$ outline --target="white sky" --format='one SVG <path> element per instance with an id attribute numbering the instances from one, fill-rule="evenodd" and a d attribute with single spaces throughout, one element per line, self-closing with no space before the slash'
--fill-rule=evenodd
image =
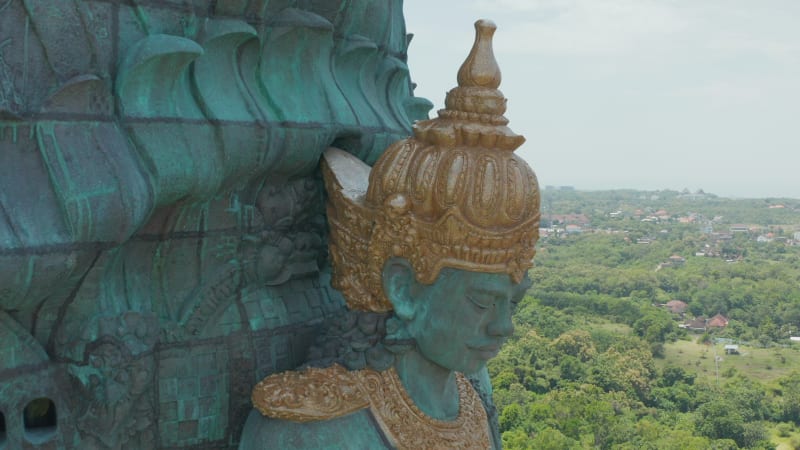
<path id="1" fill-rule="evenodd" d="M 407 32 L 415 34 L 409 50 L 409 64 L 417 95 L 431 100 L 440 109 L 446 92 L 456 85 L 456 74 L 473 41 L 475 19 L 489 18 L 499 26 L 494 39 L 495 54 L 504 75 L 500 88 L 508 99 L 509 126 L 528 140 L 518 152 L 533 166 L 542 185 L 572 185 L 579 189 L 698 189 L 728 197 L 800 197 L 800 0 L 404 0 Z"/>

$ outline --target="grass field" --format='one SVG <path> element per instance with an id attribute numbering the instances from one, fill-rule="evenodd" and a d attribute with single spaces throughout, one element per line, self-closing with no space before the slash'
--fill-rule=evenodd
<path id="1" fill-rule="evenodd" d="M 717 382 L 724 383 L 725 379 L 735 374 L 740 374 L 768 386 L 774 381 L 795 371 L 800 372 L 800 346 L 763 348 L 744 345 L 739 345 L 739 354 L 725 355 L 725 344 L 704 344 L 699 342 L 700 335 L 689 334 L 688 339 L 664 344 L 664 358 L 655 358 L 656 365 L 661 369 L 667 366 L 677 366 L 697 375 L 697 381 L 712 384 Z M 768 429 L 769 440 L 775 445 L 776 450 L 791 450 L 800 449 L 800 428 L 791 424 L 772 424 Z M 590 330 L 601 330 L 624 334 L 632 334 L 632 329 L 626 325 L 615 323 L 602 319 L 593 318 L 585 320 L 583 326 Z"/>
<path id="2" fill-rule="evenodd" d="M 775 450 L 795 450 L 796 448 L 800 448 L 800 432 L 795 425 L 787 423 L 781 423 L 783 424 L 778 424 L 769 429 L 769 440 L 776 445 Z"/>
<path id="3" fill-rule="evenodd" d="M 793 371 L 800 371 L 800 346 L 761 348 L 739 345 L 739 354 L 725 355 L 724 344 L 702 344 L 698 342 L 699 336 L 690 335 L 691 339 L 665 344 L 664 358 L 655 359 L 657 365 L 661 368 L 668 365 L 678 366 L 697 374 L 697 379 L 708 383 L 723 382 L 726 377 L 738 373 L 767 385 L 773 381 L 789 374 Z M 789 432 L 781 435 L 776 426 L 769 430 L 770 441 L 776 445 L 776 450 L 793 450 L 800 439 L 800 430 L 793 426 Z"/>
<path id="4" fill-rule="evenodd" d="M 602 330 L 606 331 L 620 334 L 627 335 L 632 333 L 632 328 L 627 325 L 594 318 L 593 320 L 587 320 L 584 324 L 588 330 Z"/>
<path id="5" fill-rule="evenodd" d="M 723 344 L 712 345 L 699 343 L 696 336 L 691 336 L 693 340 L 681 340 L 676 342 L 665 344 L 664 358 L 656 359 L 656 363 L 661 367 L 668 365 L 678 366 L 697 373 L 699 381 L 703 379 L 709 382 L 716 382 L 718 375 L 720 380 L 735 372 L 760 381 L 767 384 L 776 379 L 787 375 L 794 371 L 800 371 L 800 346 L 781 348 L 782 347 L 760 348 L 740 345 L 738 354 L 726 355 Z"/>

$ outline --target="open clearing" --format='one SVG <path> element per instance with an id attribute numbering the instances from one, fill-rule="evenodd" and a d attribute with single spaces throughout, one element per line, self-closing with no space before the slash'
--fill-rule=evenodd
<path id="1" fill-rule="evenodd" d="M 739 354 L 725 355 L 724 344 L 702 344 L 698 342 L 699 336 L 690 336 L 693 340 L 680 340 L 676 342 L 665 344 L 664 358 L 656 358 L 656 363 L 662 368 L 667 365 L 677 366 L 696 373 L 699 380 L 704 380 L 711 382 L 730 376 L 735 372 L 767 384 L 774 380 L 787 375 L 794 371 L 800 371 L 800 346 L 760 348 L 743 345 L 739 345 Z"/>

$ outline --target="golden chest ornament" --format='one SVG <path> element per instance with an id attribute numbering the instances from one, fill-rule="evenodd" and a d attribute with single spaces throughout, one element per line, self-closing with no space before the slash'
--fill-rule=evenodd
<path id="1" fill-rule="evenodd" d="M 382 431 L 392 445 L 399 449 L 445 448 L 474 449 L 485 449 L 492 448 L 486 413 L 479 397 L 467 379 L 461 373 L 456 373 L 459 393 L 459 415 L 452 421 L 439 420 L 429 417 L 416 406 L 393 368 L 380 372 L 370 369 L 350 371 L 338 365 L 323 369 L 310 368 L 302 371 L 286 372 L 270 376 L 261 381 L 252 391 L 252 403 L 263 415 L 274 418 L 302 422 L 325 420 L 343 416 L 368 407 Z"/>

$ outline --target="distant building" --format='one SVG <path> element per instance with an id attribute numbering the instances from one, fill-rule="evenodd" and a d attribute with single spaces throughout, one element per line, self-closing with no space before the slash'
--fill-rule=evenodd
<path id="1" fill-rule="evenodd" d="M 723 328 L 727 326 L 729 322 L 729 320 L 721 314 L 718 314 L 708 320 L 707 325 L 708 328 Z"/>
<path id="2" fill-rule="evenodd" d="M 584 214 L 553 214 L 549 217 L 553 224 L 574 224 L 586 227 L 590 225 L 590 219 Z"/>
<path id="3" fill-rule="evenodd" d="M 739 346 L 735 344 L 726 344 L 724 347 L 725 353 L 730 355 L 733 354 L 739 354 Z"/>
<path id="4" fill-rule="evenodd" d="M 565 229 L 566 233 L 571 234 L 578 234 L 583 232 L 583 230 L 580 225 L 572 224 L 568 224 L 570 225 L 566 225 Z"/>
<path id="5" fill-rule="evenodd" d="M 682 301 L 678 300 L 671 300 L 665 304 L 666 307 L 671 313 L 681 315 L 687 310 L 688 304 Z"/>
<path id="6" fill-rule="evenodd" d="M 732 234 L 724 233 L 714 233 L 713 232 L 712 237 L 717 240 L 729 240 L 733 239 L 733 238 Z"/>
<path id="7" fill-rule="evenodd" d="M 686 261 L 687 260 L 683 257 L 678 255 L 673 255 L 669 258 L 669 262 L 674 266 L 682 266 Z"/>
<path id="8" fill-rule="evenodd" d="M 729 229 L 731 233 L 744 232 L 749 232 L 749 228 L 747 225 L 741 224 L 733 224 L 735 225 L 731 225 Z"/>
<path id="9" fill-rule="evenodd" d="M 706 331 L 706 320 L 703 316 L 699 316 L 681 325 L 680 327 L 687 329 L 691 331 Z"/>

